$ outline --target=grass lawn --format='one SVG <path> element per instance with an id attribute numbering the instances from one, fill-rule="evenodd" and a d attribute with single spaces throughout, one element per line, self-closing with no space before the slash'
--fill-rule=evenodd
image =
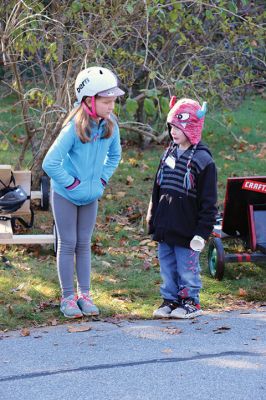
<path id="1" fill-rule="evenodd" d="M 116 173 L 111 180 L 99 205 L 99 213 L 92 245 L 92 293 L 96 304 L 101 308 L 101 319 L 140 318 L 151 318 L 154 307 L 160 304 L 160 277 L 158 261 L 156 257 L 156 245 L 145 232 L 145 217 L 154 177 L 163 145 L 153 145 L 144 151 L 126 144 L 123 147 L 123 159 Z M 66 320 L 60 314 L 58 305 L 60 294 L 55 262 L 52 246 L 6 246 L 0 245 L 0 254 L 5 257 L 0 258 L 0 330 L 61 323 Z M 204 139 L 211 149 L 217 165 L 219 177 L 219 204 L 222 209 L 227 176 L 264 175 L 266 163 L 262 153 L 265 148 L 265 100 L 260 97 L 250 97 L 238 110 L 228 110 L 225 114 L 209 112 L 204 131 Z M 262 265 L 248 264 L 227 264 L 223 281 L 216 281 L 210 277 L 206 261 L 207 249 L 201 255 L 203 288 L 201 295 L 201 302 L 204 309 L 228 309 L 258 305 L 266 301 L 266 262 Z M 42 232 L 50 233 L 52 229 L 51 212 L 40 212 L 36 201 L 35 206 L 36 223 L 34 229 L 29 233 Z M 17 144 L 15 140 L 12 148 L 1 150 L 1 163 L 15 163 Z M 226 250 L 238 251 L 241 243 L 231 239 L 226 245 Z M 234 139 L 234 135 L 245 140 L 239 143 Z M 4 120 L 7 128 L 11 121 Z"/>

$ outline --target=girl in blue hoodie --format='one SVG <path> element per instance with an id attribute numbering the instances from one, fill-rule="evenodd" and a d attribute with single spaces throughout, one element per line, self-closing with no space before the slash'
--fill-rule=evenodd
<path id="1" fill-rule="evenodd" d="M 104 189 L 119 163 L 121 156 L 120 136 L 117 122 L 113 114 L 116 98 L 124 93 L 118 86 L 117 78 L 110 70 L 100 67 L 90 67 L 80 72 L 76 78 L 75 89 L 77 100 L 77 105 L 70 113 L 63 125 L 63 129 L 47 153 L 43 162 L 43 169 L 51 179 L 51 201 L 58 239 L 57 264 L 58 273 L 62 294 L 60 309 L 67 318 L 77 318 L 83 315 L 99 315 L 99 310 L 93 302 L 89 292 L 90 286 L 91 256 L 90 242 L 96 220 L 98 204 L 98 199 L 103 195 Z M 76 266 L 77 282 L 77 297 L 74 288 L 74 265 Z"/>

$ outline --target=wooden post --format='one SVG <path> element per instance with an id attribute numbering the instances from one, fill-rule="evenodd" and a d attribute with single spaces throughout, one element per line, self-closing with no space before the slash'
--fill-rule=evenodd
<path id="1" fill-rule="evenodd" d="M 1 239 L 8 240 L 12 239 L 13 233 L 11 223 L 11 221 L 9 220 L 6 221 L 0 220 L 0 245 L 1 243 Z M 10 215 L 6 215 L 6 217 L 10 218 Z"/>
<path id="2" fill-rule="evenodd" d="M 27 194 L 29 197 L 31 194 L 31 172 L 29 171 L 13 171 L 13 174 L 15 179 L 16 185 L 20 185 L 24 190 Z M 26 200 L 22 207 L 18 210 L 15 212 L 11 214 L 13 215 L 21 215 L 30 214 L 30 199 Z"/>
<path id="3" fill-rule="evenodd" d="M 10 181 L 11 177 L 11 165 L 0 165 L 0 178 L 2 182 L 6 185 L 8 185 Z M 4 186 L 0 181 L 0 188 L 1 190 Z"/>

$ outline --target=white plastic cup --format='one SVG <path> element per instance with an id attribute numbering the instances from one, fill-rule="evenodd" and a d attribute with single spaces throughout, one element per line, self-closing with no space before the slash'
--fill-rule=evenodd
<path id="1" fill-rule="evenodd" d="M 191 241 L 190 244 L 191 249 L 198 252 L 202 251 L 205 245 L 205 240 L 201 237 L 197 235 L 195 235 Z"/>

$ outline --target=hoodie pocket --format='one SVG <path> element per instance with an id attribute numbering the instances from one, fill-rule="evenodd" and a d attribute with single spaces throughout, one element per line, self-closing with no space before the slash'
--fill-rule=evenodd
<path id="1" fill-rule="evenodd" d="M 93 199 L 97 199 L 101 197 L 102 197 L 104 190 L 104 185 L 102 183 L 100 179 L 97 179 L 92 181 L 92 195 Z"/>
<path id="2" fill-rule="evenodd" d="M 85 201 L 89 198 L 90 192 L 90 185 L 88 180 L 83 180 L 85 181 L 81 181 L 78 186 L 77 185 L 74 189 L 68 190 L 66 189 L 69 199 L 80 202 Z"/>

